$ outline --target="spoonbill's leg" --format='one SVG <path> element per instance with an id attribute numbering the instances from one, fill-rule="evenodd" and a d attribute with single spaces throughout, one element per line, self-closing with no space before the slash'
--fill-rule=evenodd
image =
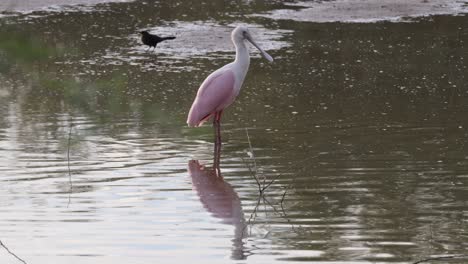
<path id="1" fill-rule="evenodd" d="M 221 176 L 220 171 L 220 166 L 221 146 L 221 127 L 220 123 L 222 111 L 220 111 L 215 113 L 213 124 L 214 124 L 215 134 L 215 140 L 214 167 L 216 171 L 218 176 Z"/>
<path id="2" fill-rule="evenodd" d="M 213 159 L 214 157 L 214 163 L 213 167 L 216 169 L 218 167 L 219 167 L 217 163 L 218 148 L 218 144 L 217 139 L 218 141 L 217 132 L 217 124 L 216 115 L 218 114 L 215 114 L 215 117 L 213 119 L 213 125 L 215 137 Z"/>

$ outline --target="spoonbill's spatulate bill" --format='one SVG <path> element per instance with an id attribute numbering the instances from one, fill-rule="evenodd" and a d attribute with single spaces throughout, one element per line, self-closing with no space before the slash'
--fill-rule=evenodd
<path id="1" fill-rule="evenodd" d="M 220 127 L 220 121 L 223 110 L 233 102 L 239 93 L 250 63 L 250 56 L 245 41 L 246 40 L 253 44 L 260 52 L 264 58 L 271 62 L 273 61 L 273 58 L 261 48 L 253 39 L 248 29 L 242 26 L 238 26 L 231 32 L 231 37 L 236 49 L 236 56 L 235 61 L 226 65 L 210 74 L 204 81 L 200 87 L 190 110 L 187 121 L 188 125 L 194 127 L 200 126 L 212 116 L 216 134 L 215 145 L 215 166 L 219 165 L 219 157 L 221 144 Z"/>

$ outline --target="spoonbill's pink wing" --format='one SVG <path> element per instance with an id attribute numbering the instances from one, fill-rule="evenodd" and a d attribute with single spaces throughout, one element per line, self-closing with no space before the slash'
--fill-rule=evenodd
<path id="1" fill-rule="evenodd" d="M 190 126 L 200 126 L 205 121 L 210 118 L 210 116 L 221 110 L 232 102 L 234 94 L 234 86 L 235 78 L 234 73 L 230 70 L 225 70 L 218 73 L 211 74 L 202 84 L 193 103 L 188 116 L 187 123 Z"/>

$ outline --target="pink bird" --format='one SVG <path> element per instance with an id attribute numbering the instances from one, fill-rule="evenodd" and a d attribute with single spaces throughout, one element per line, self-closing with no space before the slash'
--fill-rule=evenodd
<path id="1" fill-rule="evenodd" d="M 226 65 L 210 74 L 204 81 L 200 87 L 188 115 L 187 124 L 192 127 L 196 127 L 200 126 L 211 117 L 213 117 L 213 125 L 215 129 L 215 167 L 219 167 L 220 150 L 221 146 L 220 123 L 221 115 L 225 108 L 232 104 L 239 93 L 243 82 L 247 73 L 250 62 L 249 52 L 246 46 L 245 40 L 251 42 L 260 52 L 264 58 L 271 62 L 274 61 L 272 57 L 256 44 L 247 28 L 243 26 L 238 26 L 231 32 L 231 37 L 236 49 L 236 56 L 235 61 Z"/>

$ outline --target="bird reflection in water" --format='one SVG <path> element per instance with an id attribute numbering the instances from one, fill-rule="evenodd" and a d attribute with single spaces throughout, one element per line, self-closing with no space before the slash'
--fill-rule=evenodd
<path id="1" fill-rule="evenodd" d="M 190 160 L 188 164 L 188 172 L 192 180 L 193 187 L 199 197 L 201 202 L 206 210 L 211 213 L 212 216 L 221 220 L 223 224 L 233 225 L 235 227 L 232 251 L 232 259 L 239 260 L 246 258 L 244 248 L 243 239 L 245 226 L 246 224 L 239 197 L 231 185 L 224 181 L 224 180 L 218 173 L 220 168 L 208 168 L 203 165 L 197 160 Z"/>

